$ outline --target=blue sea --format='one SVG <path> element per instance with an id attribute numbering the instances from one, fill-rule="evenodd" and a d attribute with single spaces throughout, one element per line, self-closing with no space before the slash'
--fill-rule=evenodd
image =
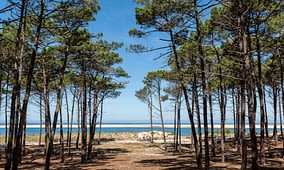
<path id="1" fill-rule="evenodd" d="M 149 132 L 151 129 L 149 125 L 150 124 L 104 124 L 101 130 L 103 134 L 104 133 L 112 133 L 131 132 Z M 40 134 L 40 126 L 38 125 L 27 125 L 26 131 L 27 135 L 36 135 Z M 191 135 L 191 129 L 189 126 L 185 126 L 181 128 L 181 134 L 184 135 Z M 167 132 L 173 133 L 174 132 L 174 128 L 171 124 L 167 124 L 165 130 Z M 1 136 L 5 135 L 6 129 L 5 131 L 5 127 L 2 123 L 2 125 L 0 125 L 0 136 Z M 154 125 L 153 130 L 156 131 L 162 131 L 162 128 L 158 125 Z M 73 125 L 72 131 L 75 135 L 78 131 L 77 125 Z M 234 132 L 234 128 L 226 128 L 226 132 L 230 132 L 232 133 Z M 220 133 L 220 128 L 214 128 L 214 132 Z M 67 133 L 67 126 L 65 125 L 63 129 L 64 133 Z M 45 130 L 43 124 L 42 129 L 42 134 L 44 134 Z M 259 128 L 256 129 L 257 133 L 261 132 Z M 96 129 L 96 130 L 97 134 L 99 131 L 98 125 Z M 59 126 L 57 126 L 57 133 L 59 133 Z M 273 128 L 269 128 L 269 131 L 272 132 Z M 247 127 L 246 131 L 249 133 L 249 129 Z M 210 132 L 211 128 L 209 128 Z M 203 129 L 202 132 L 203 134 Z"/>

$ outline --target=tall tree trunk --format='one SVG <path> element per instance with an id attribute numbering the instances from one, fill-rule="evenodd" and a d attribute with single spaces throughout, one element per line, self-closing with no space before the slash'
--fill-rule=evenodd
<path id="1" fill-rule="evenodd" d="M 208 170 L 210 167 L 209 160 L 210 162 L 209 155 L 209 151 L 208 132 L 208 127 L 207 108 L 207 95 L 206 78 L 205 71 L 206 73 L 205 66 L 205 56 L 203 51 L 202 42 L 202 36 L 200 28 L 199 11 L 198 12 L 197 0 L 195 0 L 193 1 L 194 5 L 194 10 L 197 37 L 198 50 L 200 59 L 201 78 L 202 84 L 202 91 L 203 109 L 203 116 L 204 134 L 205 152 L 205 169 Z"/>
<path id="2" fill-rule="evenodd" d="M 199 150 L 197 138 L 195 127 L 194 119 L 190 104 L 189 100 L 189 96 L 187 90 L 184 80 L 184 79 L 181 72 L 181 67 L 179 61 L 179 59 L 175 43 L 174 42 L 173 32 L 171 31 L 170 32 L 171 43 L 172 45 L 174 55 L 176 68 L 177 68 L 178 80 L 184 95 L 186 106 L 187 111 L 191 125 L 192 135 L 194 142 L 195 151 L 197 163 L 197 166 L 200 170 L 202 168 L 201 159 L 199 156 Z"/>
<path id="3" fill-rule="evenodd" d="M 281 95 L 279 95 L 278 103 L 279 111 L 279 119 L 280 129 L 281 137 L 283 134 L 282 121 L 282 113 L 281 115 L 282 111 L 281 99 Z"/>
<path id="4" fill-rule="evenodd" d="M 236 127 L 237 127 L 236 124 L 236 114 L 237 116 L 236 112 L 236 108 L 235 104 L 236 106 L 235 97 L 235 87 L 233 87 L 232 90 L 232 95 L 231 93 L 232 99 L 232 104 L 233 118 L 234 133 L 234 142 L 233 142 L 235 146 L 236 142 L 236 138 L 237 140 L 236 135 L 237 132 Z"/>
<path id="5" fill-rule="evenodd" d="M 7 76 L 6 83 L 7 84 L 6 87 L 5 103 L 5 144 L 7 144 L 8 140 L 8 98 L 9 92 L 8 94 L 9 87 L 8 82 L 9 84 L 9 76 Z"/>
<path id="6" fill-rule="evenodd" d="M 265 123 L 265 131 L 266 136 L 267 140 L 269 137 L 268 124 L 268 120 L 267 107 L 266 100 L 265 89 L 265 85 L 264 87 L 264 91 L 263 89 L 264 97 L 264 103 L 265 117 L 265 121 L 264 119 Z"/>
<path id="7" fill-rule="evenodd" d="M 91 116 L 90 128 L 89 132 L 90 130 L 89 137 L 88 147 L 87 158 L 88 160 L 92 158 L 92 148 L 95 134 L 96 128 L 97 116 L 99 101 L 98 96 L 99 90 L 95 90 L 95 92 L 93 102 L 93 113 L 92 111 Z M 91 98 L 90 96 L 89 98 Z M 90 94 L 91 96 L 91 93 Z"/>
<path id="8" fill-rule="evenodd" d="M 79 108 L 81 108 L 80 105 L 82 105 L 81 102 L 81 97 L 82 95 L 80 91 L 79 96 L 77 99 L 77 132 L 76 145 L 76 149 L 80 148 L 79 147 L 79 143 L 80 133 L 81 129 L 80 131 L 80 119 L 81 121 L 80 116 L 81 118 L 80 114 L 82 109 Z"/>
<path id="9" fill-rule="evenodd" d="M 50 139 L 51 133 L 51 122 L 50 107 L 49 102 L 50 104 L 49 97 L 49 80 L 47 76 L 46 63 L 46 57 L 44 54 L 42 61 L 42 69 L 44 84 L 44 99 L 45 117 L 45 159 L 46 157 L 45 164 L 45 169 L 48 170 L 50 165 L 50 161 L 51 151 L 49 148 L 51 147 Z"/>
<path id="10" fill-rule="evenodd" d="M 152 144 L 154 139 L 153 128 L 153 100 L 152 95 L 151 93 L 150 100 L 150 107 L 149 105 L 150 113 L 150 120 L 151 134 L 151 142 Z"/>
<path id="11" fill-rule="evenodd" d="M 84 78 L 83 82 L 83 86 L 81 87 L 82 101 L 82 112 L 81 129 L 82 130 L 81 137 L 81 145 L 82 143 L 81 150 L 81 162 L 85 162 L 87 157 L 86 158 L 87 154 L 87 91 L 86 82 L 86 78 Z"/>
<path id="12" fill-rule="evenodd" d="M 279 49 L 277 51 L 279 59 L 280 59 L 280 69 L 281 83 L 280 81 L 281 85 L 281 94 L 280 94 L 282 101 L 281 99 L 282 104 L 282 108 L 283 116 L 284 118 L 284 81 L 283 83 L 284 79 L 283 81 L 284 77 L 283 63 L 282 59 L 283 61 L 282 57 L 283 58 L 280 54 Z M 282 140 L 283 146 L 283 158 L 284 156 L 284 138 L 282 130 L 281 131 Z M 282 121 L 281 123 L 281 130 L 282 128 Z M 282 114 L 281 111 L 280 114 Z"/>
<path id="13" fill-rule="evenodd" d="M 53 117 L 53 123 L 51 131 L 51 135 L 50 135 L 48 140 L 49 140 L 47 147 L 46 161 L 45 170 L 49 170 L 51 153 L 51 152 L 53 148 L 54 135 L 55 137 L 57 123 L 58 115 L 62 107 L 62 90 L 64 82 L 64 77 L 65 71 L 67 64 L 69 53 L 70 45 L 69 43 L 65 50 L 64 56 L 63 63 L 62 67 L 60 68 L 59 79 L 59 83 L 56 92 L 56 104 L 55 111 Z"/>
<path id="14" fill-rule="evenodd" d="M 103 99 L 101 103 L 100 118 L 99 133 L 98 140 L 98 144 L 100 144 L 101 135 L 102 129 L 103 114 L 103 107 L 104 101 Z M 151 111 L 150 114 L 151 116 Z M 152 128 L 152 125 L 151 126 Z"/>
<path id="15" fill-rule="evenodd" d="M 71 154 L 71 150 L 72 136 L 73 122 L 74 112 L 75 104 L 75 100 L 77 92 L 77 90 L 75 86 L 75 90 L 74 92 L 72 101 L 71 114 L 71 121 L 70 130 L 68 135 L 69 137 L 68 136 L 69 140 L 68 146 L 69 150 L 68 148 L 69 152 L 68 150 L 69 155 Z"/>
<path id="16" fill-rule="evenodd" d="M 246 135 L 245 124 L 246 126 L 245 119 L 246 106 L 245 87 L 245 83 L 242 79 L 241 88 L 241 110 L 240 114 L 241 132 L 241 158 L 242 156 L 241 169 L 244 170 L 245 170 L 247 166 L 247 148 L 246 139 Z"/>
<path id="17" fill-rule="evenodd" d="M 213 110 L 212 98 L 211 89 L 211 84 L 209 84 L 209 92 L 210 90 L 209 95 L 209 105 L 210 113 L 211 133 L 211 150 L 212 154 L 215 158 L 216 155 L 215 148 L 214 131 L 214 125 Z"/>
<path id="18" fill-rule="evenodd" d="M 16 151 L 12 153 L 16 155 L 13 156 L 13 167 L 17 167 L 19 163 L 18 160 L 22 159 L 21 158 L 21 147 L 22 143 L 23 131 L 26 125 L 26 123 L 27 109 L 32 86 L 33 72 L 35 65 L 36 58 L 40 39 L 41 31 L 41 30 L 43 23 L 45 4 L 45 0 L 41 0 L 40 3 L 40 14 L 38 17 L 38 24 L 36 30 L 34 42 L 29 67 L 26 83 L 25 96 L 24 94 L 23 104 L 20 113 L 21 113 L 20 117 L 19 128 L 16 138 L 16 145 L 14 149 L 16 150 Z"/>
<path id="19" fill-rule="evenodd" d="M 158 97 L 159 106 L 160 116 L 162 128 L 163 133 L 163 137 L 165 150 L 167 150 L 166 141 L 165 131 L 164 122 L 163 113 L 161 97 L 161 82 L 159 81 L 157 85 Z"/>
<path id="20" fill-rule="evenodd" d="M 2 85 L 3 77 L 3 67 L 1 62 L 0 64 L 0 117 L 1 119 L 2 105 L 2 99 L 3 89 Z"/>
<path id="21" fill-rule="evenodd" d="M 240 129 L 241 121 L 241 95 L 239 87 L 237 88 L 236 103 L 237 101 L 236 106 L 236 125 L 237 123 L 236 127 L 237 125 L 236 139 L 238 142 L 237 141 L 238 147 L 239 149 L 240 147 L 240 143 L 241 139 L 240 141 L 241 135 L 241 127 Z M 240 148 L 239 150 L 241 150 Z"/>
<path id="22" fill-rule="evenodd" d="M 178 143 L 177 141 L 178 147 L 178 151 L 181 152 L 181 100 L 182 96 L 180 93 L 178 97 L 177 113 L 177 130 L 178 128 L 177 133 L 177 135 L 178 139 L 177 137 L 178 141 L 177 139 Z"/>
<path id="23" fill-rule="evenodd" d="M 67 88 L 64 88 L 65 98 L 66 108 L 66 112 L 67 116 L 66 114 L 67 120 L 67 139 L 66 146 L 68 146 L 70 142 L 70 140 L 72 139 L 68 138 L 72 136 L 69 136 L 70 132 L 70 115 L 69 110 L 68 97 Z"/>
<path id="24" fill-rule="evenodd" d="M 272 89 L 273 97 L 273 102 L 274 118 L 273 133 L 273 137 L 276 137 L 277 133 L 277 94 L 278 96 L 277 90 L 278 90 L 276 85 L 273 85 Z"/>
<path id="25" fill-rule="evenodd" d="M 61 163 L 65 162 L 64 161 L 64 141 L 63 130 L 63 126 L 62 111 L 62 106 L 60 109 L 60 114 L 59 112 L 60 116 L 59 114 L 60 118 L 60 137 L 61 151 Z"/>
<path id="26" fill-rule="evenodd" d="M 246 31 L 248 33 L 245 33 L 243 38 L 245 63 L 244 62 L 247 76 L 246 74 L 247 91 L 248 105 L 248 115 L 250 131 L 251 144 L 252 156 L 252 169 L 258 169 L 258 162 L 257 164 L 258 158 L 258 154 L 257 141 L 255 124 L 256 116 L 256 105 L 257 107 L 256 100 L 256 82 L 255 69 L 254 62 L 251 55 L 250 56 L 249 51 L 252 51 L 251 42 L 251 35 L 249 27 L 250 23 L 250 18 L 246 18 L 247 22 Z M 248 10 L 250 14 L 250 7 L 248 7 Z M 247 44 L 246 46 L 244 45 Z"/>
<path id="27" fill-rule="evenodd" d="M 193 98 L 195 102 L 196 116 L 197 116 L 198 128 L 199 145 L 199 156 L 198 154 L 199 159 L 202 159 L 202 129 L 201 124 L 200 107 L 199 98 L 198 98 L 197 81 L 196 75 L 194 72 L 193 85 L 192 94 L 193 92 Z"/>
<path id="28" fill-rule="evenodd" d="M 261 64 L 262 66 L 261 59 L 260 49 L 259 32 L 259 26 L 257 26 L 256 35 L 256 47 L 257 57 L 258 75 L 258 81 L 257 85 L 258 89 L 260 106 L 260 136 L 260 164 L 264 164 L 264 140 L 265 142 L 264 135 L 265 115 L 265 111 L 264 104 L 265 103 L 264 98 L 262 75 L 262 69 Z"/>
<path id="29" fill-rule="evenodd" d="M 11 101 L 9 131 L 8 140 L 5 153 L 6 155 L 5 170 L 9 170 L 12 168 L 11 167 L 16 169 L 17 167 L 18 161 L 18 157 L 14 158 L 17 152 L 16 153 L 17 149 L 13 147 L 13 142 L 15 135 L 17 135 L 14 130 L 19 128 L 15 126 L 17 122 L 16 121 L 17 114 L 16 107 L 17 102 L 16 101 L 19 96 L 20 90 L 20 82 L 19 77 L 20 79 L 19 70 L 19 65 L 21 53 L 21 45 L 22 39 L 21 41 L 23 26 L 25 21 L 24 16 L 25 18 L 26 4 L 26 0 L 22 0 L 20 11 L 19 24 L 17 29 L 16 40 L 16 50 L 17 52 L 14 65 L 13 66 L 13 72 L 14 76 L 13 77 L 15 81 L 13 86 L 12 93 Z"/>
<path id="30" fill-rule="evenodd" d="M 239 44 L 239 50 L 241 54 L 240 56 L 243 64 L 241 66 L 241 74 L 240 72 L 241 78 L 241 128 L 241 147 L 242 159 L 241 168 L 242 170 L 246 169 L 247 165 L 247 151 L 245 127 L 246 104 L 246 98 L 247 78 L 248 70 L 246 66 L 245 62 L 249 62 L 247 60 L 248 55 L 247 32 L 246 34 L 247 26 L 247 17 L 246 19 L 247 11 L 246 7 L 244 4 L 243 0 L 238 0 L 237 4 L 238 6 L 238 24 L 239 30 L 238 28 Z"/>
<path id="31" fill-rule="evenodd" d="M 177 110 L 178 100 L 178 95 L 175 96 L 174 112 L 174 125 L 173 123 L 174 127 L 174 145 L 175 151 L 178 151 L 178 134 L 177 119 L 177 114 L 178 108 Z"/>
<path id="32" fill-rule="evenodd" d="M 41 92 L 39 98 L 40 96 L 40 109 L 39 107 L 40 111 L 40 127 L 39 142 L 39 147 L 41 145 L 42 137 L 42 113 L 43 115 L 42 110 L 42 97 L 43 99 L 42 94 Z"/>
<path id="33" fill-rule="evenodd" d="M 221 156 L 221 160 L 224 164 L 225 160 L 225 120 L 226 110 L 225 95 L 226 91 L 225 87 L 225 83 L 224 83 L 222 74 L 223 74 L 222 70 L 221 59 L 219 55 L 218 51 L 215 47 L 215 45 L 213 41 L 213 46 L 215 50 L 215 54 L 216 53 L 219 66 L 218 68 L 219 78 L 219 87 L 218 89 L 219 103 L 221 115 L 221 152 L 222 152 Z"/>

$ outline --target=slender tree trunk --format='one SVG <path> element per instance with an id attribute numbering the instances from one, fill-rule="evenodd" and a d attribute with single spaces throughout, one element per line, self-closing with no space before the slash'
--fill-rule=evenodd
<path id="1" fill-rule="evenodd" d="M 265 105 L 264 103 L 265 115 L 265 120 L 264 118 L 265 124 L 265 130 L 266 138 L 268 139 L 269 138 L 268 125 L 268 120 L 267 109 L 266 98 L 265 91 L 265 87 L 264 85 L 264 90 L 263 91 L 264 95 L 264 99 Z"/>
<path id="2" fill-rule="evenodd" d="M 217 55 L 219 67 L 218 69 L 219 75 L 219 90 L 218 88 L 219 96 L 219 102 L 221 114 L 221 153 L 222 151 L 221 157 L 221 161 L 224 162 L 225 162 L 225 116 L 226 112 L 225 95 L 225 87 L 222 74 L 221 61 L 220 57 L 216 48 L 215 49 Z M 213 46 L 215 47 L 214 44 Z"/>
<path id="3" fill-rule="evenodd" d="M 194 72 L 194 76 L 193 80 L 194 78 L 192 93 L 194 94 L 193 97 L 193 98 L 195 102 L 196 116 L 197 114 L 198 129 L 199 145 L 199 153 L 198 151 L 199 155 L 198 156 L 201 161 L 202 157 L 202 129 L 201 124 L 200 107 L 198 95 L 197 88 L 197 80 L 196 75 Z"/>
<path id="4" fill-rule="evenodd" d="M 77 133 L 76 144 L 76 148 L 77 150 L 79 148 L 79 144 L 80 132 L 81 131 L 80 128 L 80 122 L 81 118 L 80 120 L 81 115 L 80 117 L 81 108 L 80 110 L 81 106 L 80 108 L 81 100 L 81 92 L 79 93 L 80 97 L 78 97 L 77 102 Z"/>
<path id="5" fill-rule="evenodd" d="M 161 82 L 159 81 L 157 85 L 158 97 L 159 106 L 160 116 L 162 128 L 163 133 L 163 137 L 165 150 L 167 150 L 166 142 L 165 129 L 164 124 L 163 113 L 161 97 Z"/>
<path id="6" fill-rule="evenodd" d="M 87 154 L 87 90 L 85 77 L 83 81 L 83 86 L 81 87 L 82 101 L 82 114 L 81 127 L 82 132 L 81 137 L 82 142 L 80 143 L 82 144 L 81 149 L 81 162 L 85 162 L 87 157 L 86 158 Z"/>
<path id="7" fill-rule="evenodd" d="M 23 140 L 22 145 L 23 149 L 22 153 L 25 157 L 26 153 L 26 124 L 27 120 L 25 120 L 23 132 Z M 20 161 L 21 163 L 22 157 L 19 157 L 21 158 Z"/>
<path id="8" fill-rule="evenodd" d="M 276 137 L 277 133 L 277 87 L 274 85 L 272 88 L 273 98 L 273 102 L 274 118 L 273 133 L 273 137 Z"/>
<path id="9" fill-rule="evenodd" d="M 174 107 L 174 147 L 176 152 L 178 150 L 177 146 L 178 148 L 178 134 L 177 119 L 177 107 L 178 99 L 178 95 L 176 95 L 176 97 Z"/>
<path id="10" fill-rule="evenodd" d="M 214 131 L 214 123 L 213 112 L 213 108 L 212 99 L 211 88 L 209 84 L 210 93 L 209 94 L 209 105 L 210 113 L 210 117 L 211 123 L 210 121 L 211 125 L 211 150 L 212 154 L 215 158 L 216 155 L 215 148 Z"/>
<path id="11" fill-rule="evenodd" d="M 241 123 L 241 96 L 240 98 L 241 92 L 240 94 L 240 90 L 239 87 L 237 91 L 236 102 L 237 102 L 236 105 L 236 122 L 237 126 L 236 139 L 238 142 L 237 141 L 238 145 L 238 148 L 240 148 L 240 143 L 241 139 L 240 141 L 241 135 L 241 131 L 240 127 Z"/>
<path id="12" fill-rule="evenodd" d="M 59 77 L 59 82 L 58 87 L 56 91 L 56 106 L 53 118 L 53 124 L 52 126 L 50 138 L 47 140 L 49 140 L 49 144 L 47 149 L 46 160 L 45 170 L 49 170 L 51 153 L 51 152 L 53 148 L 54 135 L 55 137 L 57 123 L 58 115 L 62 107 L 62 89 L 63 87 L 65 70 L 67 65 L 68 58 L 70 46 L 69 44 L 67 48 L 66 46 L 63 62 L 63 64 L 60 70 Z"/>
<path id="13" fill-rule="evenodd" d="M 154 138 L 153 129 L 153 98 L 151 93 L 150 100 L 150 119 L 151 133 L 151 142 L 153 143 Z"/>
<path id="14" fill-rule="evenodd" d="M 178 56 L 177 50 L 174 42 L 173 33 L 174 32 L 170 31 L 170 35 L 171 41 L 172 46 L 175 60 L 175 63 L 177 70 L 178 77 L 179 83 L 183 92 L 185 100 L 186 106 L 187 111 L 191 125 L 192 135 L 194 142 L 195 151 L 197 163 L 198 168 L 200 169 L 202 168 L 201 159 L 199 156 L 200 155 L 199 150 L 197 138 L 195 127 L 194 119 L 189 100 L 189 98 L 186 86 L 184 82 L 184 79 L 181 73 L 181 69 Z"/>
<path id="15" fill-rule="evenodd" d="M 88 149 L 87 158 L 88 160 L 92 158 L 92 149 L 95 133 L 96 129 L 97 115 L 99 102 L 98 101 L 98 96 L 99 90 L 96 90 L 95 95 L 94 93 L 93 106 L 93 113 L 91 115 L 90 132 L 89 138 Z"/>
<path id="16" fill-rule="evenodd" d="M 16 106 L 17 102 L 16 101 L 19 96 L 20 90 L 20 82 L 19 78 L 20 78 L 19 68 L 19 64 L 21 53 L 21 45 L 22 39 L 21 41 L 23 27 L 25 19 L 24 20 L 25 15 L 26 5 L 26 0 L 22 0 L 20 11 L 19 24 L 17 29 L 16 44 L 16 49 L 18 53 L 16 55 L 15 62 L 13 66 L 13 71 L 14 75 L 13 77 L 15 81 L 14 84 L 12 91 L 10 114 L 10 118 L 9 131 L 8 140 L 5 153 L 6 155 L 5 170 L 9 170 L 15 168 L 16 170 L 18 163 L 18 157 L 15 157 L 17 152 L 16 153 L 17 149 L 13 147 L 13 141 L 15 137 L 16 134 L 14 130 L 19 128 L 16 125 L 16 119 L 17 115 Z"/>
<path id="17" fill-rule="evenodd" d="M 246 28 L 247 32 L 244 36 L 243 43 L 244 45 L 247 44 L 247 47 L 244 46 L 245 62 L 246 75 L 247 81 L 246 79 L 247 87 L 248 108 L 248 115 L 250 131 L 251 144 L 252 156 L 252 169 L 258 169 L 258 162 L 257 164 L 258 158 L 258 154 L 257 141 L 255 124 L 256 114 L 256 106 L 257 108 L 256 99 L 256 83 L 255 68 L 253 60 L 250 54 L 249 55 L 249 51 L 252 51 L 250 30 L 249 28 L 250 20 L 251 19 L 247 18 L 247 24 Z M 249 12 L 250 14 L 250 10 L 249 8 Z"/>
<path id="18" fill-rule="evenodd" d="M 64 88 L 65 98 L 66 107 L 66 111 L 67 115 L 66 114 L 67 120 L 67 139 L 66 146 L 68 146 L 70 142 L 70 141 L 72 139 L 68 138 L 72 136 L 69 136 L 70 130 L 70 115 L 69 111 L 68 96 L 67 90 L 68 89 Z"/>
<path id="19" fill-rule="evenodd" d="M 209 148 L 208 135 L 208 131 L 207 104 L 207 95 L 206 78 L 205 71 L 206 73 L 205 66 L 205 56 L 203 51 L 202 42 L 202 36 L 200 28 L 199 11 L 198 12 L 197 0 L 195 0 L 193 1 L 194 5 L 194 9 L 196 26 L 197 39 L 198 49 L 200 57 L 200 66 L 201 72 L 202 90 L 203 109 L 203 116 L 204 134 L 205 152 L 205 169 L 208 170 L 209 170 L 210 166 L 209 161 L 210 161 L 209 154 Z"/>
<path id="20" fill-rule="evenodd" d="M 42 110 L 42 94 L 41 92 L 39 98 L 40 96 L 40 128 L 39 141 L 39 147 L 41 145 L 42 135 L 42 113 L 43 115 Z"/>
<path id="21" fill-rule="evenodd" d="M 281 115 L 282 111 L 281 99 L 281 95 L 279 95 L 278 103 L 279 111 L 279 119 L 280 129 L 281 137 L 283 135 L 282 122 L 282 113 Z"/>
<path id="22" fill-rule="evenodd" d="M 99 133 L 98 140 L 98 144 L 100 144 L 101 134 L 102 128 L 103 114 L 103 108 L 104 100 L 102 100 L 101 104 L 100 117 Z"/>
<path id="23" fill-rule="evenodd" d="M 0 63 L 0 117 L 1 119 L 2 105 L 2 99 L 3 89 L 2 85 L 3 77 L 3 70 L 2 63 Z"/>
<path id="24" fill-rule="evenodd" d="M 70 130 L 68 136 L 70 137 L 68 137 L 69 139 L 68 144 L 69 152 L 68 150 L 69 155 L 71 154 L 71 150 L 72 136 L 73 122 L 74 112 L 75 104 L 75 100 L 77 92 L 76 88 L 75 91 L 73 95 L 72 103 L 71 112 L 71 121 Z"/>
<path id="25" fill-rule="evenodd" d="M 245 94 L 245 85 L 244 81 L 242 81 L 241 88 L 241 116 L 240 114 L 241 121 L 240 119 L 241 125 L 241 158 L 242 156 L 241 169 L 244 170 L 245 170 L 247 166 L 247 148 L 246 139 L 245 120 L 246 105 Z"/>
<path id="26" fill-rule="evenodd" d="M 282 111 L 283 113 L 280 112 L 281 115 L 282 113 L 284 118 L 284 84 L 283 80 L 284 82 L 283 78 L 284 80 L 283 65 L 282 56 L 280 55 L 279 48 L 277 51 L 280 61 L 280 68 L 281 84 L 281 94 L 280 94 L 282 101 L 281 99 L 282 105 Z M 282 128 L 282 121 L 281 123 L 281 132 L 283 147 L 283 158 L 284 156 L 284 138 Z"/>
<path id="27" fill-rule="evenodd" d="M 63 127 L 62 112 L 62 106 L 60 109 L 60 116 L 59 114 L 60 118 L 60 137 L 61 151 L 61 163 L 65 162 L 64 161 L 64 140 L 63 131 Z"/>
<path id="28" fill-rule="evenodd" d="M 8 82 L 9 84 L 9 79 L 8 77 L 10 76 L 7 76 L 6 85 L 7 83 L 6 88 L 5 103 L 5 144 L 7 144 L 8 140 L 7 142 L 8 136 L 8 96 L 9 92 L 8 94 L 9 87 Z"/>
<path id="29" fill-rule="evenodd" d="M 235 101 L 235 90 L 233 86 L 232 91 L 232 105 L 233 117 L 234 131 L 234 142 L 233 142 L 235 146 L 236 140 L 236 131 L 237 133 L 236 128 L 236 108 L 235 104 L 236 106 Z"/>
<path id="30" fill-rule="evenodd" d="M 45 117 L 45 155 L 45 169 L 48 170 L 50 165 L 51 150 L 49 149 L 51 146 L 50 135 L 51 137 L 51 120 L 50 111 L 50 107 L 49 102 L 50 104 L 49 97 L 49 86 L 48 82 L 49 82 L 47 75 L 46 65 L 46 57 L 44 54 L 42 61 L 42 69 L 44 84 L 44 99 Z"/>
<path id="31" fill-rule="evenodd" d="M 260 107 L 260 144 L 260 164 L 264 164 L 264 140 L 264 135 L 265 117 L 265 113 L 264 102 L 265 104 L 264 97 L 264 93 L 262 77 L 262 69 L 261 64 L 262 66 L 261 59 L 260 49 L 259 32 L 259 27 L 257 27 L 256 34 L 256 45 L 258 70 L 258 82 L 257 84 L 259 97 Z"/>
<path id="32" fill-rule="evenodd" d="M 178 143 L 177 143 L 178 145 L 178 151 L 181 152 L 181 99 L 182 95 L 180 93 L 178 98 L 177 113 L 177 133 L 178 139 L 177 137 L 178 141 L 177 139 Z"/>
<path id="33" fill-rule="evenodd" d="M 41 36 L 41 30 L 43 23 L 44 12 L 45 4 L 45 0 L 41 0 L 40 3 L 40 14 L 38 17 L 38 24 L 36 30 L 36 35 L 34 41 L 33 48 L 28 71 L 27 80 L 24 98 L 23 101 L 23 105 L 22 105 L 19 125 L 19 129 L 16 138 L 16 145 L 14 149 L 16 150 L 16 151 L 12 153 L 16 155 L 13 156 L 13 167 L 17 167 L 20 162 L 17 160 L 21 160 L 21 149 L 22 149 L 21 145 L 23 135 L 23 131 L 26 125 L 27 108 L 31 91 L 32 85 L 31 85 L 33 77 L 33 70 L 34 70 L 37 53 L 38 48 L 39 44 L 40 34 Z"/>

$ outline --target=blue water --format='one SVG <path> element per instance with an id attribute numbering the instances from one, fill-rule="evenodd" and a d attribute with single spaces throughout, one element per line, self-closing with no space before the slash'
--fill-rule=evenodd
<path id="1" fill-rule="evenodd" d="M 113 128 L 107 127 L 105 127 L 101 129 L 102 133 L 112 133 L 129 132 L 147 132 L 151 130 L 151 129 L 147 127 L 143 128 L 139 127 L 117 127 Z M 26 131 L 27 135 L 38 135 L 40 132 L 40 128 L 27 128 Z M 181 131 L 182 135 L 187 135 L 191 134 L 191 130 L 188 128 L 182 128 Z M 5 128 L 0 128 L 0 136 L 6 135 L 5 134 Z M 165 131 L 168 132 L 174 132 L 174 129 L 172 128 L 165 128 Z M 78 130 L 77 128 L 72 128 L 72 132 L 73 134 L 77 134 Z M 158 131 L 162 131 L 162 128 L 153 128 L 153 130 Z M 63 128 L 63 132 L 66 133 L 67 133 L 67 128 Z M 42 132 L 43 135 L 45 133 L 45 129 L 43 127 Z M 59 130 L 59 128 L 57 128 L 56 133 L 60 133 Z M 97 128 L 96 132 L 98 133 L 99 131 Z"/>
<path id="2" fill-rule="evenodd" d="M 151 130 L 150 127 L 105 127 L 101 129 L 103 133 L 112 133 L 129 132 L 148 132 Z M 27 128 L 26 131 L 27 135 L 38 135 L 40 132 L 40 128 Z M 191 135 L 191 129 L 189 128 L 181 128 L 181 134 L 184 135 Z M 5 128 L 0 128 L 0 136 L 6 135 L 5 134 Z M 173 133 L 174 132 L 174 128 L 165 128 L 165 131 Z M 76 127 L 72 129 L 72 134 L 76 134 L 78 131 L 77 127 Z M 226 132 L 234 132 L 234 129 L 232 128 L 226 128 Z M 162 128 L 156 127 L 154 127 L 153 130 L 158 131 L 162 131 Z M 214 132 L 220 132 L 220 129 L 218 128 L 214 128 Z M 64 133 L 67 133 L 67 128 L 63 128 Z M 41 133 L 43 134 L 45 133 L 44 126 Z M 256 129 L 256 131 L 259 135 L 260 130 L 261 129 Z M 56 133 L 58 134 L 59 132 L 59 128 L 57 128 Z M 269 129 L 269 130 L 271 133 L 273 129 Z M 249 128 L 245 131 L 249 132 Z M 98 127 L 96 131 L 98 134 Z M 203 129 L 202 132 L 203 134 Z"/>

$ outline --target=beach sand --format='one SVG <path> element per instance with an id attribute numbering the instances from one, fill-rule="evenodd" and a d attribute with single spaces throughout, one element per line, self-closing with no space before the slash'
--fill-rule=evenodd
<path id="1" fill-rule="evenodd" d="M 60 162 L 60 151 L 58 143 L 54 146 L 55 150 L 51 160 L 51 169 L 100 169 L 114 169 L 133 170 L 144 169 L 149 170 L 172 169 L 196 169 L 195 159 L 193 148 L 190 144 L 190 137 L 184 137 L 182 141 L 182 152 L 174 152 L 171 144 L 168 144 L 167 151 L 164 150 L 163 140 L 157 139 L 153 144 L 146 140 L 142 141 L 138 140 L 138 133 L 106 133 L 102 135 L 102 139 L 100 144 L 95 144 L 94 147 L 93 154 L 94 158 L 83 163 L 80 162 L 80 149 L 75 149 L 75 144 L 72 145 L 70 156 L 68 153 L 68 147 L 65 148 L 65 158 L 64 163 Z M 28 141 L 26 148 L 26 154 L 23 158 L 22 163 L 19 168 L 22 169 L 44 169 L 44 145 L 39 146 L 38 142 Z M 220 163 L 220 157 L 210 157 L 210 169 L 224 169 L 228 170 L 235 169 L 240 169 L 240 154 L 230 140 L 227 140 L 226 145 L 226 163 Z M 273 167 L 279 169 L 284 169 L 284 161 L 281 156 L 282 148 L 282 143 L 279 142 L 276 146 L 274 142 L 269 143 L 269 155 L 267 151 L 265 169 Z M 4 145 L 2 144 L 0 148 L 0 169 L 4 168 L 5 159 L 4 156 Z M 220 155 L 220 144 L 217 140 L 217 155 Z M 171 138 L 167 141 L 170 142 Z"/>

